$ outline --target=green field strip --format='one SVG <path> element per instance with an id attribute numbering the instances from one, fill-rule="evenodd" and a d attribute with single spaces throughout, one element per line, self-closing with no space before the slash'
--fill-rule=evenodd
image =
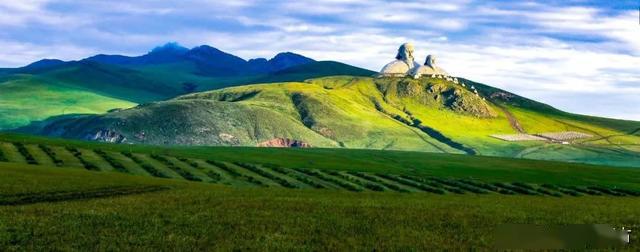
<path id="1" fill-rule="evenodd" d="M 247 176 L 252 177 L 257 180 L 262 182 L 265 185 L 269 187 L 281 187 L 283 186 L 276 181 L 275 181 L 256 172 L 234 163 L 229 163 L 228 165 L 233 168 L 239 173 Z"/>
<path id="2" fill-rule="evenodd" d="M 374 176 L 373 175 L 361 172 L 346 172 L 350 175 L 358 178 L 367 182 L 376 184 L 381 185 L 387 189 L 387 190 L 406 193 L 411 191 L 395 183 L 392 183 Z"/>
<path id="3" fill-rule="evenodd" d="M 408 180 L 395 175 L 385 174 L 376 174 L 378 177 L 386 179 L 389 181 L 393 181 L 404 186 L 414 188 L 414 190 L 438 194 L 444 194 L 445 190 L 420 183 L 412 180 Z"/>
<path id="4" fill-rule="evenodd" d="M 534 192 L 540 195 L 548 196 L 561 197 L 562 195 L 556 192 L 553 192 L 537 186 L 532 185 L 525 183 L 518 182 L 514 182 L 510 184 L 512 186 L 521 188 L 529 191 Z"/>
<path id="5" fill-rule="evenodd" d="M 337 178 L 340 178 L 344 180 L 360 186 L 368 190 L 373 191 L 380 192 L 387 191 L 387 188 L 377 183 L 371 182 L 368 181 L 352 175 L 345 173 L 347 172 L 335 171 L 326 171 L 326 173 L 333 176 Z"/>
<path id="6" fill-rule="evenodd" d="M 268 171 L 260 166 L 255 164 L 239 163 L 233 163 L 236 165 L 252 172 L 259 175 L 264 178 L 274 182 L 281 186 L 286 188 L 293 189 L 299 188 L 302 186 L 296 182 L 292 182 L 291 178 L 286 179 L 277 173 L 270 171 Z"/>
<path id="7" fill-rule="evenodd" d="M 337 178 L 326 173 L 322 171 L 318 170 L 300 169 L 296 169 L 296 170 L 309 176 L 314 177 L 316 178 L 332 184 L 341 189 L 345 189 L 350 191 L 359 192 L 364 190 L 363 188 L 359 186 L 349 182 L 342 180 L 344 179 Z"/>
<path id="8" fill-rule="evenodd" d="M 198 165 L 206 175 L 210 177 L 210 179 L 216 181 L 216 183 L 231 184 L 235 182 L 230 175 L 223 170 L 216 166 L 209 163 L 204 160 L 197 159 L 193 159 L 192 161 L 197 163 Z"/>
<path id="9" fill-rule="evenodd" d="M 466 180 L 462 179 L 464 180 L 460 180 L 460 182 L 469 185 L 486 190 L 492 192 L 501 194 L 510 195 L 514 194 L 516 193 L 510 190 L 497 187 L 488 183 L 481 182 L 477 181 Z"/>
<path id="10" fill-rule="evenodd" d="M 573 190 L 572 190 L 557 186 L 548 184 L 541 184 L 540 187 L 549 191 L 561 193 L 565 195 L 574 196 L 582 196 L 582 194 Z"/>
<path id="11" fill-rule="evenodd" d="M 39 164 L 35 158 L 29 151 L 23 143 L 15 142 L 14 141 L 13 145 L 21 156 L 22 156 L 27 164 L 37 165 Z"/>
<path id="12" fill-rule="evenodd" d="M 3 143 L 0 143 L 0 147 L 2 150 L 6 158 L 9 162 L 20 163 L 26 163 L 26 161 L 22 155 L 21 155 L 13 144 L 5 142 L 1 142 Z"/>
<path id="13" fill-rule="evenodd" d="M 269 169 L 274 172 L 287 177 L 295 181 L 300 184 L 302 188 L 307 188 L 322 189 L 331 188 L 334 186 L 327 185 L 321 181 L 317 179 L 304 174 L 292 169 L 283 168 L 275 166 L 262 166 L 266 168 L 264 169 Z"/>
<path id="14" fill-rule="evenodd" d="M 78 149 L 78 150 L 81 154 L 81 156 L 85 161 L 95 165 L 101 171 L 116 171 L 112 166 L 101 157 L 92 150 L 90 149 Z"/>
<path id="15" fill-rule="evenodd" d="M 232 178 L 232 182 L 236 182 L 236 183 L 241 181 L 247 184 L 255 186 L 260 186 L 269 187 L 263 181 L 259 180 L 252 176 L 242 173 L 238 170 L 239 168 L 229 163 L 212 160 L 205 161 L 210 164 L 223 170 L 225 174 Z"/>
<path id="16" fill-rule="evenodd" d="M 56 157 L 60 159 L 63 163 L 65 168 L 66 167 L 77 168 L 84 169 L 84 166 L 81 161 L 65 148 L 60 146 L 47 145 L 55 154 L 56 152 Z"/>
<path id="17" fill-rule="evenodd" d="M 204 182 L 214 182 L 204 173 L 201 170 L 194 167 L 190 164 L 186 162 L 191 162 L 190 161 L 190 160 L 185 161 L 181 161 L 174 157 L 166 156 L 164 157 L 167 158 L 167 159 L 178 167 L 192 174 L 199 179 Z"/>
<path id="18" fill-rule="evenodd" d="M 98 149 L 94 149 L 93 152 L 103 160 L 101 161 L 108 163 L 113 169 L 115 171 L 123 173 L 130 173 L 130 172 L 125 165 L 121 163 L 121 162 L 115 159 L 108 153 L 102 150 Z"/>
<path id="19" fill-rule="evenodd" d="M 156 192 L 171 189 L 167 186 L 128 186 L 126 187 L 122 186 L 120 187 L 111 187 L 94 189 L 79 191 L 68 191 L 50 192 L 32 193 L 9 195 L 0 195 L 0 205 L 6 205 L 12 206 L 39 203 L 48 203 L 75 200 L 84 200 L 88 199 L 121 196 L 136 194 Z"/>
<path id="20" fill-rule="evenodd" d="M 123 165 L 128 170 L 130 174 L 138 175 L 142 175 L 149 176 L 150 174 L 148 173 L 135 162 L 129 158 L 120 153 L 116 152 L 109 152 L 107 151 L 106 153 L 115 160 Z"/>
<path id="21" fill-rule="evenodd" d="M 150 164 L 147 163 L 139 157 L 134 154 L 130 152 L 122 152 L 118 154 L 120 154 L 125 158 L 133 163 L 143 171 L 140 172 L 144 175 L 161 178 L 169 178 L 168 176 L 158 169 Z M 125 163 L 128 162 L 127 160 Z M 135 172 L 135 169 L 131 169 L 134 170 Z"/>
<path id="22" fill-rule="evenodd" d="M 54 165 L 59 166 L 63 166 L 64 164 L 63 160 L 59 158 L 56 152 L 49 146 L 42 144 L 38 144 L 38 148 L 43 152 L 50 158 Z"/>
<path id="23" fill-rule="evenodd" d="M 183 169 L 183 168 L 177 165 L 173 162 L 169 160 L 169 158 L 170 157 L 153 154 L 149 155 L 153 159 L 154 159 L 160 163 L 164 164 L 165 166 L 181 176 L 184 179 L 189 181 L 202 182 L 202 179 L 194 175 L 191 171 Z"/>
<path id="24" fill-rule="evenodd" d="M 428 186 L 444 190 L 449 193 L 460 194 L 464 194 L 464 191 L 456 188 L 453 188 L 444 184 L 439 183 L 435 181 L 433 181 L 429 179 L 418 177 L 402 175 L 401 177 L 404 179 L 423 184 L 428 185 Z"/>
<path id="25" fill-rule="evenodd" d="M 31 154 L 38 164 L 42 165 L 55 166 L 55 164 L 51 158 L 43 151 L 36 145 L 26 144 L 28 145 L 24 145 L 28 152 Z"/>
<path id="26" fill-rule="evenodd" d="M 134 156 L 138 159 L 149 165 L 163 174 L 168 178 L 180 179 L 184 179 L 178 174 L 170 169 L 160 162 L 152 158 L 148 155 L 144 154 L 134 153 L 133 156 Z"/>
<path id="27" fill-rule="evenodd" d="M 484 194 L 488 193 L 487 191 L 481 188 L 463 183 L 458 180 L 453 179 L 435 178 L 431 178 L 431 180 L 441 184 L 443 184 L 451 188 L 455 188 L 462 191 L 471 193 L 480 194 Z"/>

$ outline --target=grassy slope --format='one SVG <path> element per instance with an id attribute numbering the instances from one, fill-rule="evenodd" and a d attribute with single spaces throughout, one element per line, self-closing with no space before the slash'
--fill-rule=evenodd
<path id="1" fill-rule="evenodd" d="M 20 193 L 28 193 L 36 197 L 46 197 L 47 193 L 60 191 L 84 193 L 85 200 L 70 200 L 54 203 L 42 203 L 13 206 L 0 206 L 0 249 L 77 249 L 81 250 L 146 249 L 271 249 L 278 250 L 323 249 L 342 250 L 365 249 L 462 249 L 466 248 L 491 249 L 494 239 L 492 232 L 497 225 L 505 223 L 558 224 L 593 223 L 605 223 L 637 229 L 638 225 L 640 201 L 623 198 L 586 196 L 573 198 L 485 195 L 447 195 L 384 193 L 353 193 L 330 190 L 293 190 L 266 188 L 252 189 L 234 189 L 230 187 L 122 175 L 113 173 L 97 173 L 56 168 L 41 168 L 0 162 L 0 191 L 4 197 Z M 93 199 L 88 193 L 97 189 L 130 187 L 140 185 L 170 187 L 163 191 Z M 638 247 L 637 243 L 628 249 Z"/>
<path id="2" fill-rule="evenodd" d="M 412 117 L 452 141 L 472 149 L 482 155 L 573 161 L 622 166 L 640 166 L 640 156 L 636 154 L 640 136 L 630 134 L 640 123 L 589 117 L 568 114 L 539 103 L 521 98 L 507 102 L 491 98 L 496 89 L 478 86 L 481 95 L 477 98 L 469 88 L 439 79 L 378 79 L 343 76 L 313 79 L 303 83 L 281 83 L 243 86 L 183 96 L 176 99 L 107 115 L 95 120 L 89 118 L 60 125 L 73 129 L 65 137 L 78 137 L 97 129 L 113 128 L 131 141 L 153 144 L 240 145 L 254 145 L 259 142 L 281 137 L 305 141 L 316 147 L 338 147 L 459 153 L 463 151 L 430 134 L 392 117 L 396 116 L 408 122 Z M 568 146 L 538 142 L 508 142 L 492 138 L 491 134 L 516 134 L 502 108 L 509 110 L 526 132 L 533 133 L 568 131 L 577 131 L 593 134 L 594 138 L 577 141 Z M 134 135 L 143 131 L 147 134 L 144 140 L 136 139 Z M 220 134 L 233 135 L 233 140 L 223 140 Z M 453 104 L 448 103 L 454 92 L 456 97 Z M 120 127 L 120 121 L 127 121 L 126 125 Z M 166 121 L 167 116 L 178 119 Z"/>
<path id="3" fill-rule="evenodd" d="M 314 77 L 339 74 L 360 75 L 369 76 L 373 72 L 334 62 L 316 62 L 308 66 L 296 68 L 268 75 L 252 76 L 218 77 L 211 77 L 196 75 L 197 69 L 193 64 L 186 62 L 145 66 L 139 66 L 128 68 L 97 63 L 80 61 L 68 63 L 57 66 L 26 70 L 20 70 L 12 69 L 0 70 L 0 93 L 4 94 L 0 110 L 5 112 L 0 120 L 0 130 L 24 126 L 35 120 L 42 120 L 52 116 L 63 115 L 56 104 L 45 104 L 33 102 L 33 95 L 43 95 L 45 89 L 49 98 L 55 96 L 55 103 L 63 99 L 69 112 L 80 113 L 103 113 L 110 109 L 129 107 L 135 104 L 167 99 L 184 93 L 182 83 L 191 82 L 197 84 L 199 91 L 209 90 L 249 83 L 255 83 L 258 79 L 262 82 L 287 81 L 300 81 Z M 14 112 L 15 108 L 27 103 L 31 104 L 28 112 Z M 79 93 L 87 99 L 80 99 Z M 16 75 L 16 71 L 25 73 Z M 87 103 L 96 100 L 95 104 Z M 20 88 L 14 86 L 21 83 Z M 111 100 L 111 105 L 105 100 Z"/>
<path id="4" fill-rule="evenodd" d="M 6 79 L 0 84 L 0 129 L 4 129 L 27 125 L 31 122 L 45 119 L 52 116 L 77 113 L 80 114 L 93 114 L 104 113 L 113 108 L 128 108 L 136 105 L 134 103 L 97 94 L 92 92 L 70 87 L 60 83 L 51 81 L 47 79 L 29 75 L 22 75 Z"/>

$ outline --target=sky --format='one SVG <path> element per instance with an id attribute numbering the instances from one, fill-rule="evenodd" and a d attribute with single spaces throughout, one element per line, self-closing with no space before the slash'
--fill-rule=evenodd
<path id="1" fill-rule="evenodd" d="M 108 54 L 139 55 L 168 42 L 176 42 L 188 47 L 206 44 L 247 59 L 260 57 L 271 58 L 278 52 L 291 51 L 319 60 L 334 60 L 377 71 L 393 59 L 399 45 L 409 41 L 415 44 L 417 61 L 423 63 L 428 54 L 436 55 L 440 66 L 451 74 L 498 87 L 570 112 L 626 119 L 640 120 L 640 0 L 569 0 L 525 1 L 475 0 L 417 1 L 348 0 L 278 1 L 230 0 L 222 1 L 200 0 L 165 1 L 155 0 L 124 1 L 106 0 L 0 0 L 0 67 L 18 67 L 43 58 L 75 60 L 101 53 Z"/>

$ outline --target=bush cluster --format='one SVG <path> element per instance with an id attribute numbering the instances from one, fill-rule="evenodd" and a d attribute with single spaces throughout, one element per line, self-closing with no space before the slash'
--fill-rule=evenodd
<path id="1" fill-rule="evenodd" d="M 528 184 L 520 182 L 514 182 L 510 185 L 526 189 L 530 191 L 536 192 L 542 194 L 557 197 L 561 197 L 562 195 L 556 192 L 551 192 L 542 188 L 535 188 L 532 186 Z"/>
<path id="2" fill-rule="evenodd" d="M 542 184 L 541 187 L 546 189 L 560 192 L 567 195 L 574 196 L 581 196 L 581 194 L 575 191 L 567 189 L 553 185 L 549 184 Z"/>
<path id="3" fill-rule="evenodd" d="M 85 169 L 93 171 L 99 171 L 99 168 L 95 165 L 92 163 L 87 161 L 82 157 L 82 153 L 77 149 L 74 147 L 66 147 L 67 150 L 72 153 L 72 155 L 78 159 L 84 167 Z"/>
<path id="4" fill-rule="evenodd" d="M 213 183 L 218 182 L 222 180 L 222 176 L 214 171 L 209 170 L 204 173 L 212 180 L 211 182 Z"/>
<path id="5" fill-rule="evenodd" d="M 153 154 L 151 154 L 151 158 L 152 158 L 162 163 L 168 168 L 172 170 L 181 176 L 185 179 L 191 181 L 202 181 L 202 180 L 191 173 L 175 165 L 175 164 L 164 157 L 159 155 Z"/>
<path id="6" fill-rule="evenodd" d="M 367 180 L 371 182 L 380 184 L 392 190 L 399 192 L 409 192 L 409 191 L 398 186 L 394 184 L 388 183 L 374 176 L 369 175 L 361 172 L 347 172 L 351 175 Z"/>
<path id="7" fill-rule="evenodd" d="M 94 152 L 101 157 L 115 169 L 120 172 L 126 173 L 130 173 L 129 172 L 124 165 L 123 165 L 105 152 L 101 150 L 97 149 L 95 149 Z"/>
<path id="8" fill-rule="evenodd" d="M 316 171 L 304 169 L 294 169 L 297 171 L 312 177 L 315 177 L 319 179 L 339 186 L 347 190 L 351 191 L 358 192 L 362 191 L 362 189 L 351 184 L 320 173 Z"/>
<path id="9" fill-rule="evenodd" d="M 485 194 L 488 192 L 480 188 L 466 184 L 456 180 L 451 179 L 433 178 L 432 179 L 432 180 L 445 185 L 465 191 L 478 194 Z"/>
<path id="10" fill-rule="evenodd" d="M 7 157 L 5 156 L 4 151 L 3 153 L 1 149 L 0 152 L 0 162 L 7 162 L 9 161 Z"/>
<path id="11" fill-rule="evenodd" d="M 177 157 L 178 160 L 185 163 L 194 168 L 202 170 L 203 168 L 199 166 L 200 165 L 196 162 L 183 157 Z"/>
<path id="12" fill-rule="evenodd" d="M 490 183 L 486 183 L 475 181 L 461 179 L 460 182 L 470 185 L 480 188 L 498 193 L 507 195 L 511 195 L 515 194 L 515 192 L 489 184 Z"/>
<path id="13" fill-rule="evenodd" d="M 284 187 L 289 188 L 300 188 L 294 184 L 293 184 L 286 180 L 272 174 L 261 169 L 257 166 L 253 164 L 242 163 L 238 162 L 234 162 L 234 164 L 240 167 L 242 167 L 253 172 L 271 180 L 279 184 Z"/>
<path id="14" fill-rule="evenodd" d="M 423 178 L 404 175 L 401 175 L 402 178 L 405 179 L 417 182 L 428 185 L 429 186 L 443 190 L 458 194 L 464 194 L 464 191 L 457 188 L 449 187 L 443 184 L 427 179 Z"/>
<path id="15" fill-rule="evenodd" d="M 504 183 L 496 182 L 492 184 L 497 187 L 512 191 L 512 192 L 527 195 L 538 195 L 537 193 L 527 189 L 519 187 L 506 184 Z"/>
<path id="16" fill-rule="evenodd" d="M 268 167 L 274 171 L 280 173 L 280 174 L 289 176 L 316 189 L 323 189 L 327 188 L 325 186 L 314 181 L 304 176 L 291 172 L 291 170 L 279 167 L 280 166 L 265 165 L 263 166 Z"/>
<path id="17" fill-rule="evenodd" d="M 251 176 L 247 175 L 240 174 L 239 172 L 225 164 L 225 163 L 213 160 L 207 160 L 206 162 L 219 168 L 223 170 L 235 178 L 239 178 L 243 179 L 248 182 L 256 185 L 268 187 L 269 186 L 265 184 L 261 181 Z"/>
<path id="18" fill-rule="evenodd" d="M 338 177 L 345 180 L 363 187 L 373 191 L 383 191 L 386 189 L 385 188 L 379 185 L 362 181 L 346 175 L 336 171 L 327 171 L 327 173 L 333 176 Z"/>
<path id="19" fill-rule="evenodd" d="M 423 184 L 408 180 L 402 179 L 398 177 L 386 174 L 378 174 L 378 176 L 382 177 L 389 180 L 397 182 L 397 183 L 412 187 L 419 189 L 423 191 L 439 194 L 444 194 L 445 192 L 444 190 L 433 187 Z"/>
<path id="20" fill-rule="evenodd" d="M 628 195 L 636 196 L 640 196 L 640 192 L 632 190 L 627 189 L 615 188 L 611 189 L 611 190 L 627 194 Z"/>
<path id="21" fill-rule="evenodd" d="M 28 164 L 32 164 L 35 165 L 39 164 L 29 151 L 26 148 L 23 143 L 16 143 L 18 142 L 12 144 L 17 148 L 19 153 L 23 156 Z"/>
<path id="22" fill-rule="evenodd" d="M 61 159 L 57 158 L 57 154 L 49 147 L 45 145 L 41 144 L 39 144 L 38 147 L 53 161 L 56 166 L 62 166 L 64 163 Z"/>
<path id="23" fill-rule="evenodd" d="M 566 188 L 571 190 L 576 191 L 580 193 L 596 196 L 600 196 L 604 194 L 603 193 L 598 191 L 588 189 L 584 188 L 582 188 L 574 186 L 567 186 Z"/>
<path id="24" fill-rule="evenodd" d="M 602 187 L 596 186 L 588 186 L 587 189 L 588 189 L 601 192 L 601 193 L 614 196 L 626 196 L 626 194 L 621 192 L 619 192 Z"/>
<path id="25" fill-rule="evenodd" d="M 154 167 L 146 163 L 134 155 L 130 152 L 121 152 L 122 154 L 132 160 L 136 163 L 143 169 L 152 176 L 160 178 L 169 178 L 168 176 L 160 171 Z"/>

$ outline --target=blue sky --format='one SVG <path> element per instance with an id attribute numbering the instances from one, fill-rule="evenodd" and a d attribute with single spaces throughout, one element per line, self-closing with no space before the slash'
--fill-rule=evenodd
<path id="1" fill-rule="evenodd" d="M 293 51 L 320 60 L 337 60 L 376 71 L 392 59 L 399 44 L 409 41 L 415 44 L 419 61 L 423 61 L 427 54 L 437 54 L 439 64 L 450 73 L 502 88 L 552 105 L 571 112 L 640 120 L 640 32 L 638 0 L 499 1 L 461 0 L 434 1 L 326 0 L 304 1 L 272 1 L 234 0 L 220 1 L 199 0 L 183 1 L 20 0 L 0 2 L 0 67 L 21 66 L 42 58 L 78 59 L 99 53 L 138 55 L 172 40 L 189 47 L 206 44 L 245 58 L 270 57 L 281 51 Z"/>

